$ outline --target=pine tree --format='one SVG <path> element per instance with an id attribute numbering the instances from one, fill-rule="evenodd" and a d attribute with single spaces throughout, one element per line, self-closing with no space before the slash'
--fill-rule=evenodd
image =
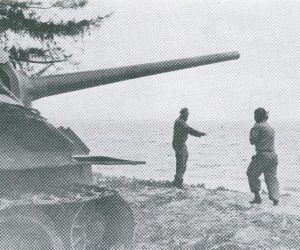
<path id="1" fill-rule="evenodd" d="M 83 39 L 84 35 L 89 34 L 93 30 L 100 27 L 104 19 L 108 18 L 111 14 L 103 16 L 97 16 L 93 19 L 67 20 L 55 20 L 55 12 L 60 11 L 72 11 L 84 8 L 88 4 L 88 0 L 58 0 L 46 2 L 38 2 L 35 0 L 0 0 L 0 41 L 5 51 L 9 53 L 10 59 L 14 66 L 26 72 L 33 72 L 35 65 L 42 64 L 47 66 L 40 72 L 44 72 L 50 65 L 56 65 L 60 62 L 70 62 L 72 55 L 68 50 L 63 47 L 61 43 L 62 38 L 70 38 L 75 42 Z M 45 18 L 44 13 L 47 12 L 47 16 L 52 13 L 52 17 Z"/>

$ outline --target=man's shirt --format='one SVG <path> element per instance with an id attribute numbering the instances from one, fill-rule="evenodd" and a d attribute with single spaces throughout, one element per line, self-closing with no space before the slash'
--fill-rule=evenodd
<path id="1" fill-rule="evenodd" d="M 257 152 L 259 153 L 264 152 L 275 152 L 274 146 L 275 136 L 275 132 L 273 128 L 266 122 L 262 122 L 264 123 L 256 123 L 253 127 L 250 132 L 250 141 L 251 145 L 255 145 L 256 151 Z"/>
<path id="2" fill-rule="evenodd" d="M 184 120 L 180 118 L 179 118 L 175 120 L 174 126 L 173 141 L 173 145 L 176 144 L 184 144 L 186 141 L 188 137 L 188 134 L 199 137 L 203 134 L 202 133 L 188 126 Z"/>

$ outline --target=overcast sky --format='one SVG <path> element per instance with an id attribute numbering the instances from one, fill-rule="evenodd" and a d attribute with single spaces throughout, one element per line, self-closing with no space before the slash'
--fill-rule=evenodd
<path id="1" fill-rule="evenodd" d="M 83 51 L 74 55 L 81 63 L 77 70 L 89 70 L 121 66 L 231 51 L 239 51 L 241 55 L 239 60 L 231 61 L 117 83 L 42 99 L 33 103 L 33 107 L 38 108 L 50 121 L 62 118 L 75 120 L 79 117 L 83 119 L 107 119 L 120 120 L 143 119 L 174 119 L 181 107 L 189 107 L 192 121 L 209 120 L 247 120 L 252 119 L 254 109 L 261 106 L 269 110 L 272 120 L 300 120 L 300 94 L 300 1 L 236 0 L 171 0 L 90 0 L 89 8 L 84 12 L 87 17 L 114 11 L 114 15 L 103 23 L 102 27 L 84 40 Z"/>

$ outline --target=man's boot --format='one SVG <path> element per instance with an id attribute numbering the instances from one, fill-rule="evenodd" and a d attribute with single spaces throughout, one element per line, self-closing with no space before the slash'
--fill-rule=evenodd
<path id="1" fill-rule="evenodd" d="M 175 178 L 172 184 L 173 184 L 174 187 L 179 188 L 183 188 L 183 179 L 180 179 L 175 177 Z"/>
<path id="2" fill-rule="evenodd" d="M 279 200 L 275 199 L 273 199 L 273 206 L 278 206 L 279 204 Z"/>
<path id="3" fill-rule="evenodd" d="M 175 177 L 172 183 L 172 186 L 177 187 L 178 183 L 178 179 L 175 175 Z"/>
<path id="4" fill-rule="evenodd" d="M 254 200 L 250 201 L 250 204 L 261 204 L 262 202 L 262 200 L 260 196 L 259 192 L 255 192 L 254 194 L 255 194 Z"/>
<path id="5" fill-rule="evenodd" d="M 182 189 L 183 187 L 183 179 L 178 179 L 177 186 L 175 187 Z"/>

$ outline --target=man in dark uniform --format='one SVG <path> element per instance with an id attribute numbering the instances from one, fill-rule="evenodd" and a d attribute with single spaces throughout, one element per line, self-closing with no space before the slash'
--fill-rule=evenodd
<path id="1" fill-rule="evenodd" d="M 198 131 L 190 127 L 186 124 L 186 122 L 188 118 L 189 112 L 187 108 L 182 108 L 184 109 L 181 109 L 179 118 L 175 120 L 174 126 L 174 130 L 172 146 L 175 151 L 176 157 L 176 173 L 175 178 L 173 182 L 173 185 L 178 188 L 182 188 L 183 186 L 183 176 L 186 170 L 186 168 L 188 157 L 188 153 L 186 143 L 188 136 L 188 134 L 198 137 L 205 136 L 206 134 Z"/>
<path id="2" fill-rule="evenodd" d="M 277 177 L 277 169 L 278 161 L 277 156 L 275 152 L 274 146 L 275 134 L 274 129 L 267 123 L 268 117 L 268 112 L 262 108 L 257 108 L 254 113 L 254 118 L 256 123 L 251 130 L 250 135 L 250 141 L 251 145 L 255 145 L 256 153 L 252 158 L 252 160 L 248 168 L 247 173 L 250 188 L 251 192 L 255 194 L 254 200 L 249 203 L 254 204 L 260 204 L 262 200 L 259 193 L 261 186 L 259 177 L 263 172 L 269 195 L 269 199 L 273 201 L 273 205 L 277 206 L 279 202 L 279 183 Z"/>

